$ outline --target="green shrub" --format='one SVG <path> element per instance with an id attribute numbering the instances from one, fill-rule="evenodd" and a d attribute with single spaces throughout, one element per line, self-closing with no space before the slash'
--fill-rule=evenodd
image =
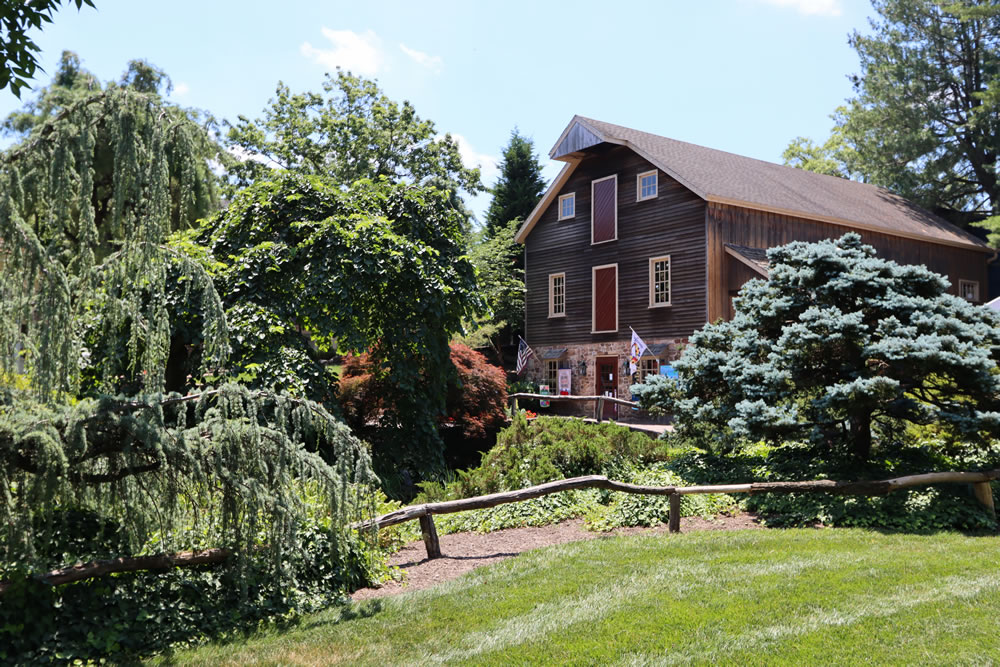
<path id="1" fill-rule="evenodd" d="M 168 650 L 172 647 L 238 635 L 271 624 L 288 624 L 305 614 L 346 601 L 346 593 L 389 577 L 383 551 L 358 533 L 350 534 L 346 544 L 335 545 L 328 514 L 308 488 L 302 487 L 300 497 L 307 507 L 306 518 L 298 527 L 299 549 L 287 554 L 280 564 L 253 558 L 240 562 L 156 572 L 118 573 L 66 585 L 52 586 L 38 582 L 13 563 L 0 564 L 0 574 L 15 583 L 0 599 L 0 663 L 56 663 L 107 659 L 126 662 Z M 68 510 L 46 522 L 54 533 L 43 556 L 54 563 L 85 562 L 130 553 L 115 523 L 90 511 Z M 139 553 L 156 553 L 151 545 Z"/>
<path id="2" fill-rule="evenodd" d="M 620 527 L 635 526 L 651 527 L 669 521 L 669 496 L 620 493 L 609 493 L 607 502 L 588 515 L 587 526 L 593 530 L 605 531 Z M 681 495 L 680 511 L 681 517 L 692 516 L 711 517 L 723 512 L 736 510 L 739 504 L 735 497 L 723 494 Z M 649 486 L 688 486 L 693 485 L 669 469 L 669 464 L 658 463 L 645 467 L 630 467 L 615 478 L 630 483 Z"/>
<path id="3" fill-rule="evenodd" d="M 459 472 L 459 480 L 451 491 L 458 497 L 466 497 L 507 490 L 513 490 L 558 479 L 593 474 L 603 474 L 619 460 L 640 463 L 664 460 L 670 455 L 663 443 L 651 438 L 647 435 L 610 422 L 595 424 L 580 420 L 541 416 L 529 423 L 522 414 L 516 414 L 510 427 L 499 433 L 496 446 L 487 452 L 478 468 Z"/>

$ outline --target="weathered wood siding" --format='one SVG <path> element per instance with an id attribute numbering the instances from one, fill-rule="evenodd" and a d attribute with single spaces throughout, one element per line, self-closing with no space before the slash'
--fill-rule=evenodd
<path id="1" fill-rule="evenodd" d="M 725 243 L 761 248 L 775 247 L 793 241 L 817 241 L 830 238 L 838 238 L 851 230 L 843 226 L 710 202 L 706 209 L 706 225 L 709 269 L 708 274 L 708 314 L 711 321 L 729 316 L 730 293 L 742 283 L 741 278 L 753 277 L 747 272 L 740 271 L 742 275 L 732 275 L 734 263 L 725 251 Z M 959 279 L 979 281 L 981 298 L 986 297 L 988 253 L 904 238 L 863 230 L 856 230 L 865 242 L 874 247 L 879 256 L 904 264 L 923 264 L 932 270 L 948 277 L 952 284 L 951 292 L 958 295 Z"/>
<path id="2" fill-rule="evenodd" d="M 626 147 L 603 145 L 592 149 L 558 194 L 576 193 L 576 217 L 558 222 L 558 197 L 554 198 L 525 241 L 526 265 L 526 340 L 533 346 L 588 343 L 628 339 L 630 325 L 646 339 L 688 336 L 704 324 L 707 316 L 705 221 L 706 203 L 661 171 L 658 175 L 658 198 L 636 202 L 636 175 L 656 168 Z M 618 333 L 591 334 L 592 267 L 618 263 Z M 591 181 L 617 173 L 618 240 L 591 246 Z M 672 306 L 649 309 L 649 257 L 671 255 Z M 548 275 L 561 272 L 566 273 L 566 317 L 548 319 Z"/>

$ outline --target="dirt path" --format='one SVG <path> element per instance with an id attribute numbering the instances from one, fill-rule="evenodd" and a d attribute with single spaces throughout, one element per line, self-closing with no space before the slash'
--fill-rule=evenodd
<path id="1" fill-rule="evenodd" d="M 554 525 L 508 529 L 487 533 L 457 533 L 440 536 L 440 543 L 443 557 L 428 561 L 423 541 L 417 541 L 409 544 L 391 557 L 389 563 L 406 571 L 405 583 L 391 582 L 380 588 L 359 589 L 350 596 L 356 601 L 372 598 L 389 596 L 408 591 L 424 589 L 448 581 L 476 568 L 516 556 L 525 551 L 545 546 L 612 535 L 667 532 L 666 525 L 649 528 L 626 528 L 607 533 L 595 533 L 584 528 L 582 518 Z M 700 530 L 725 530 L 761 528 L 754 515 L 744 513 L 734 517 L 720 516 L 710 521 L 696 517 L 682 518 L 681 532 Z"/>

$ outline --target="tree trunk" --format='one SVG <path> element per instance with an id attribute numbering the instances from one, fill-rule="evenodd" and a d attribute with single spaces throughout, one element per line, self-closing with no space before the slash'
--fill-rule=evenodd
<path id="1" fill-rule="evenodd" d="M 872 442 L 871 424 L 872 418 L 871 412 L 851 414 L 850 421 L 850 441 L 851 449 L 858 463 L 862 463 L 867 462 L 870 457 Z"/>

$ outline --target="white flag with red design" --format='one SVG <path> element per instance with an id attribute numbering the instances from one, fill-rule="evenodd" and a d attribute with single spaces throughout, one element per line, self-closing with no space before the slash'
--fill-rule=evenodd
<path id="1" fill-rule="evenodd" d="M 648 349 L 646 345 L 634 330 L 630 328 L 632 333 L 630 347 L 630 356 L 629 360 L 630 374 L 635 374 L 639 365 L 639 361 L 643 354 Z"/>

